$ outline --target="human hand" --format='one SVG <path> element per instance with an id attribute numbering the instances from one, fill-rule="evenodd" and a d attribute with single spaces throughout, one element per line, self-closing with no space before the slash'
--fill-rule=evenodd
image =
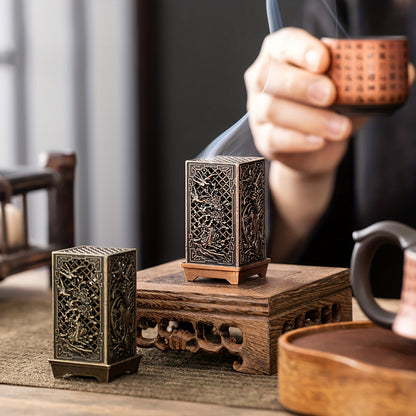
<path id="1" fill-rule="evenodd" d="M 361 123 L 362 119 L 353 119 L 336 113 L 327 108 L 334 102 L 336 95 L 335 85 L 325 74 L 330 64 L 330 55 L 325 45 L 304 30 L 295 28 L 285 28 L 266 37 L 259 56 L 250 68 L 246 71 L 245 78 L 248 97 L 247 105 L 249 114 L 249 121 L 256 146 L 261 154 L 272 161 L 278 161 L 302 174 L 314 174 L 333 173 L 345 153 L 348 140 L 355 126 Z"/>

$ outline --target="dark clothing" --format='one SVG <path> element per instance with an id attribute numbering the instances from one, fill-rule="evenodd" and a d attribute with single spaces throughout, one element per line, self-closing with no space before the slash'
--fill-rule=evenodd
<path id="1" fill-rule="evenodd" d="M 347 156 L 339 168 L 336 191 L 328 211 L 318 226 L 303 255 L 297 260 L 301 263 L 341 265 L 348 266 L 353 245 L 351 232 L 382 220 L 396 220 L 416 228 L 416 91 L 413 85 L 408 101 L 404 107 L 391 116 L 377 118 L 368 122 L 352 140 Z M 345 0 L 337 2 L 338 15 L 351 37 L 393 35 L 407 35 L 409 39 L 410 60 L 415 62 L 416 48 L 416 5 L 414 1 L 400 2 L 384 0 Z M 390 246 L 380 248 L 373 262 L 372 285 L 375 296 L 388 297 L 399 297 L 401 288 L 402 254 L 400 249 Z M 318 36 L 334 36 L 334 20 L 322 11 L 316 11 L 317 2 L 308 2 L 305 12 L 305 27 Z M 314 5 L 315 10 L 310 9 Z"/>
<path id="2" fill-rule="evenodd" d="M 412 86 L 407 104 L 393 115 L 374 119 L 368 122 L 351 141 L 348 151 L 338 170 L 335 191 L 329 208 L 317 226 L 303 252 L 294 262 L 298 264 L 349 267 L 353 245 L 352 232 L 382 220 L 395 220 L 416 228 L 416 85 Z M 410 60 L 416 63 L 416 1 L 408 0 L 338 0 L 336 14 L 351 37 L 390 35 L 407 35 L 409 39 L 410 53 Z M 378 251 L 373 262 L 372 283 L 374 295 L 381 297 L 400 297 L 402 266 L 402 253 L 397 247 L 385 246 Z M 306 0 L 303 12 L 304 27 L 317 37 L 328 36 L 333 37 L 342 35 L 323 5 L 323 2 Z M 239 154 L 252 154 L 253 145 L 247 128 L 246 134 L 239 134 Z M 232 133 L 227 139 L 234 141 Z M 244 147 L 248 152 L 241 152 Z M 335 2 L 328 1 L 329 6 Z"/>

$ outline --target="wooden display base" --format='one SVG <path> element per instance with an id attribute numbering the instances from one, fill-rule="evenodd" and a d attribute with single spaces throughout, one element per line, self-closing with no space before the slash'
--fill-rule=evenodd
<path id="1" fill-rule="evenodd" d="M 195 353 L 202 351 L 214 353 L 228 352 L 235 357 L 233 368 L 241 372 L 255 374 L 272 374 L 277 372 L 277 339 L 282 333 L 298 327 L 322 323 L 352 320 L 352 304 L 348 269 L 270 264 L 265 278 L 249 277 L 243 280 L 238 286 L 216 279 L 201 279 L 197 282 L 188 282 L 181 267 L 181 260 L 172 262 L 137 272 L 137 299 L 138 347 L 156 347 L 162 350 L 183 350 Z"/>
<path id="2" fill-rule="evenodd" d="M 189 263 L 183 262 L 182 267 L 184 268 L 185 276 L 188 281 L 194 281 L 199 277 L 203 277 L 227 280 L 230 284 L 236 284 L 238 285 L 243 278 L 257 275 L 261 277 L 265 277 L 270 259 L 266 259 L 246 266 L 239 267 L 225 266 L 220 266 L 204 264 Z"/>
<path id="3" fill-rule="evenodd" d="M 116 377 L 125 373 L 134 373 L 138 371 L 139 363 L 141 358 L 140 354 L 116 363 L 105 365 L 107 364 L 98 364 L 51 359 L 49 361 L 51 365 L 54 377 L 58 378 L 66 376 L 75 376 L 92 377 L 96 379 L 100 382 L 109 382 Z"/>
<path id="4" fill-rule="evenodd" d="M 279 399 L 283 406 L 297 413 L 319 415 L 364 415 L 368 416 L 395 415 L 414 415 L 416 407 L 416 343 L 399 337 L 392 332 L 375 326 L 370 321 L 316 326 L 297 330 L 284 335 L 279 340 Z"/>

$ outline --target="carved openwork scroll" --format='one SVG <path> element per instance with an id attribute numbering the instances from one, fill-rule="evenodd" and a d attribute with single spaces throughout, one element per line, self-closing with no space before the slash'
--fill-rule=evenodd
<path id="1" fill-rule="evenodd" d="M 334 322 L 350 321 L 352 317 L 351 290 L 348 269 L 280 264 L 269 264 L 267 279 L 249 278 L 243 280 L 241 284 L 232 286 L 217 280 L 209 279 L 201 280 L 198 284 L 185 281 L 181 268 L 182 260 L 177 260 L 137 272 L 137 343 L 138 347 L 157 348 L 163 351 L 177 351 L 195 353 L 207 352 L 232 360 L 233 367 L 236 371 L 252 374 L 274 374 L 277 370 L 277 342 L 280 335 L 287 331 L 305 326 Z"/>

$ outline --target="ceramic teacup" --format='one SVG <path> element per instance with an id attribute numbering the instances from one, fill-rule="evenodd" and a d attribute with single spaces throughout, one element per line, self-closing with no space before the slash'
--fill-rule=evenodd
<path id="1" fill-rule="evenodd" d="M 331 55 L 331 62 L 328 75 L 333 81 L 337 90 L 337 95 L 334 107 L 335 110 L 348 115 L 382 115 L 391 114 L 406 102 L 408 95 L 408 62 L 409 58 L 408 49 L 408 39 L 404 36 L 394 36 L 392 37 L 362 38 L 347 39 L 341 38 L 322 38 L 322 42 L 328 47 Z"/>

